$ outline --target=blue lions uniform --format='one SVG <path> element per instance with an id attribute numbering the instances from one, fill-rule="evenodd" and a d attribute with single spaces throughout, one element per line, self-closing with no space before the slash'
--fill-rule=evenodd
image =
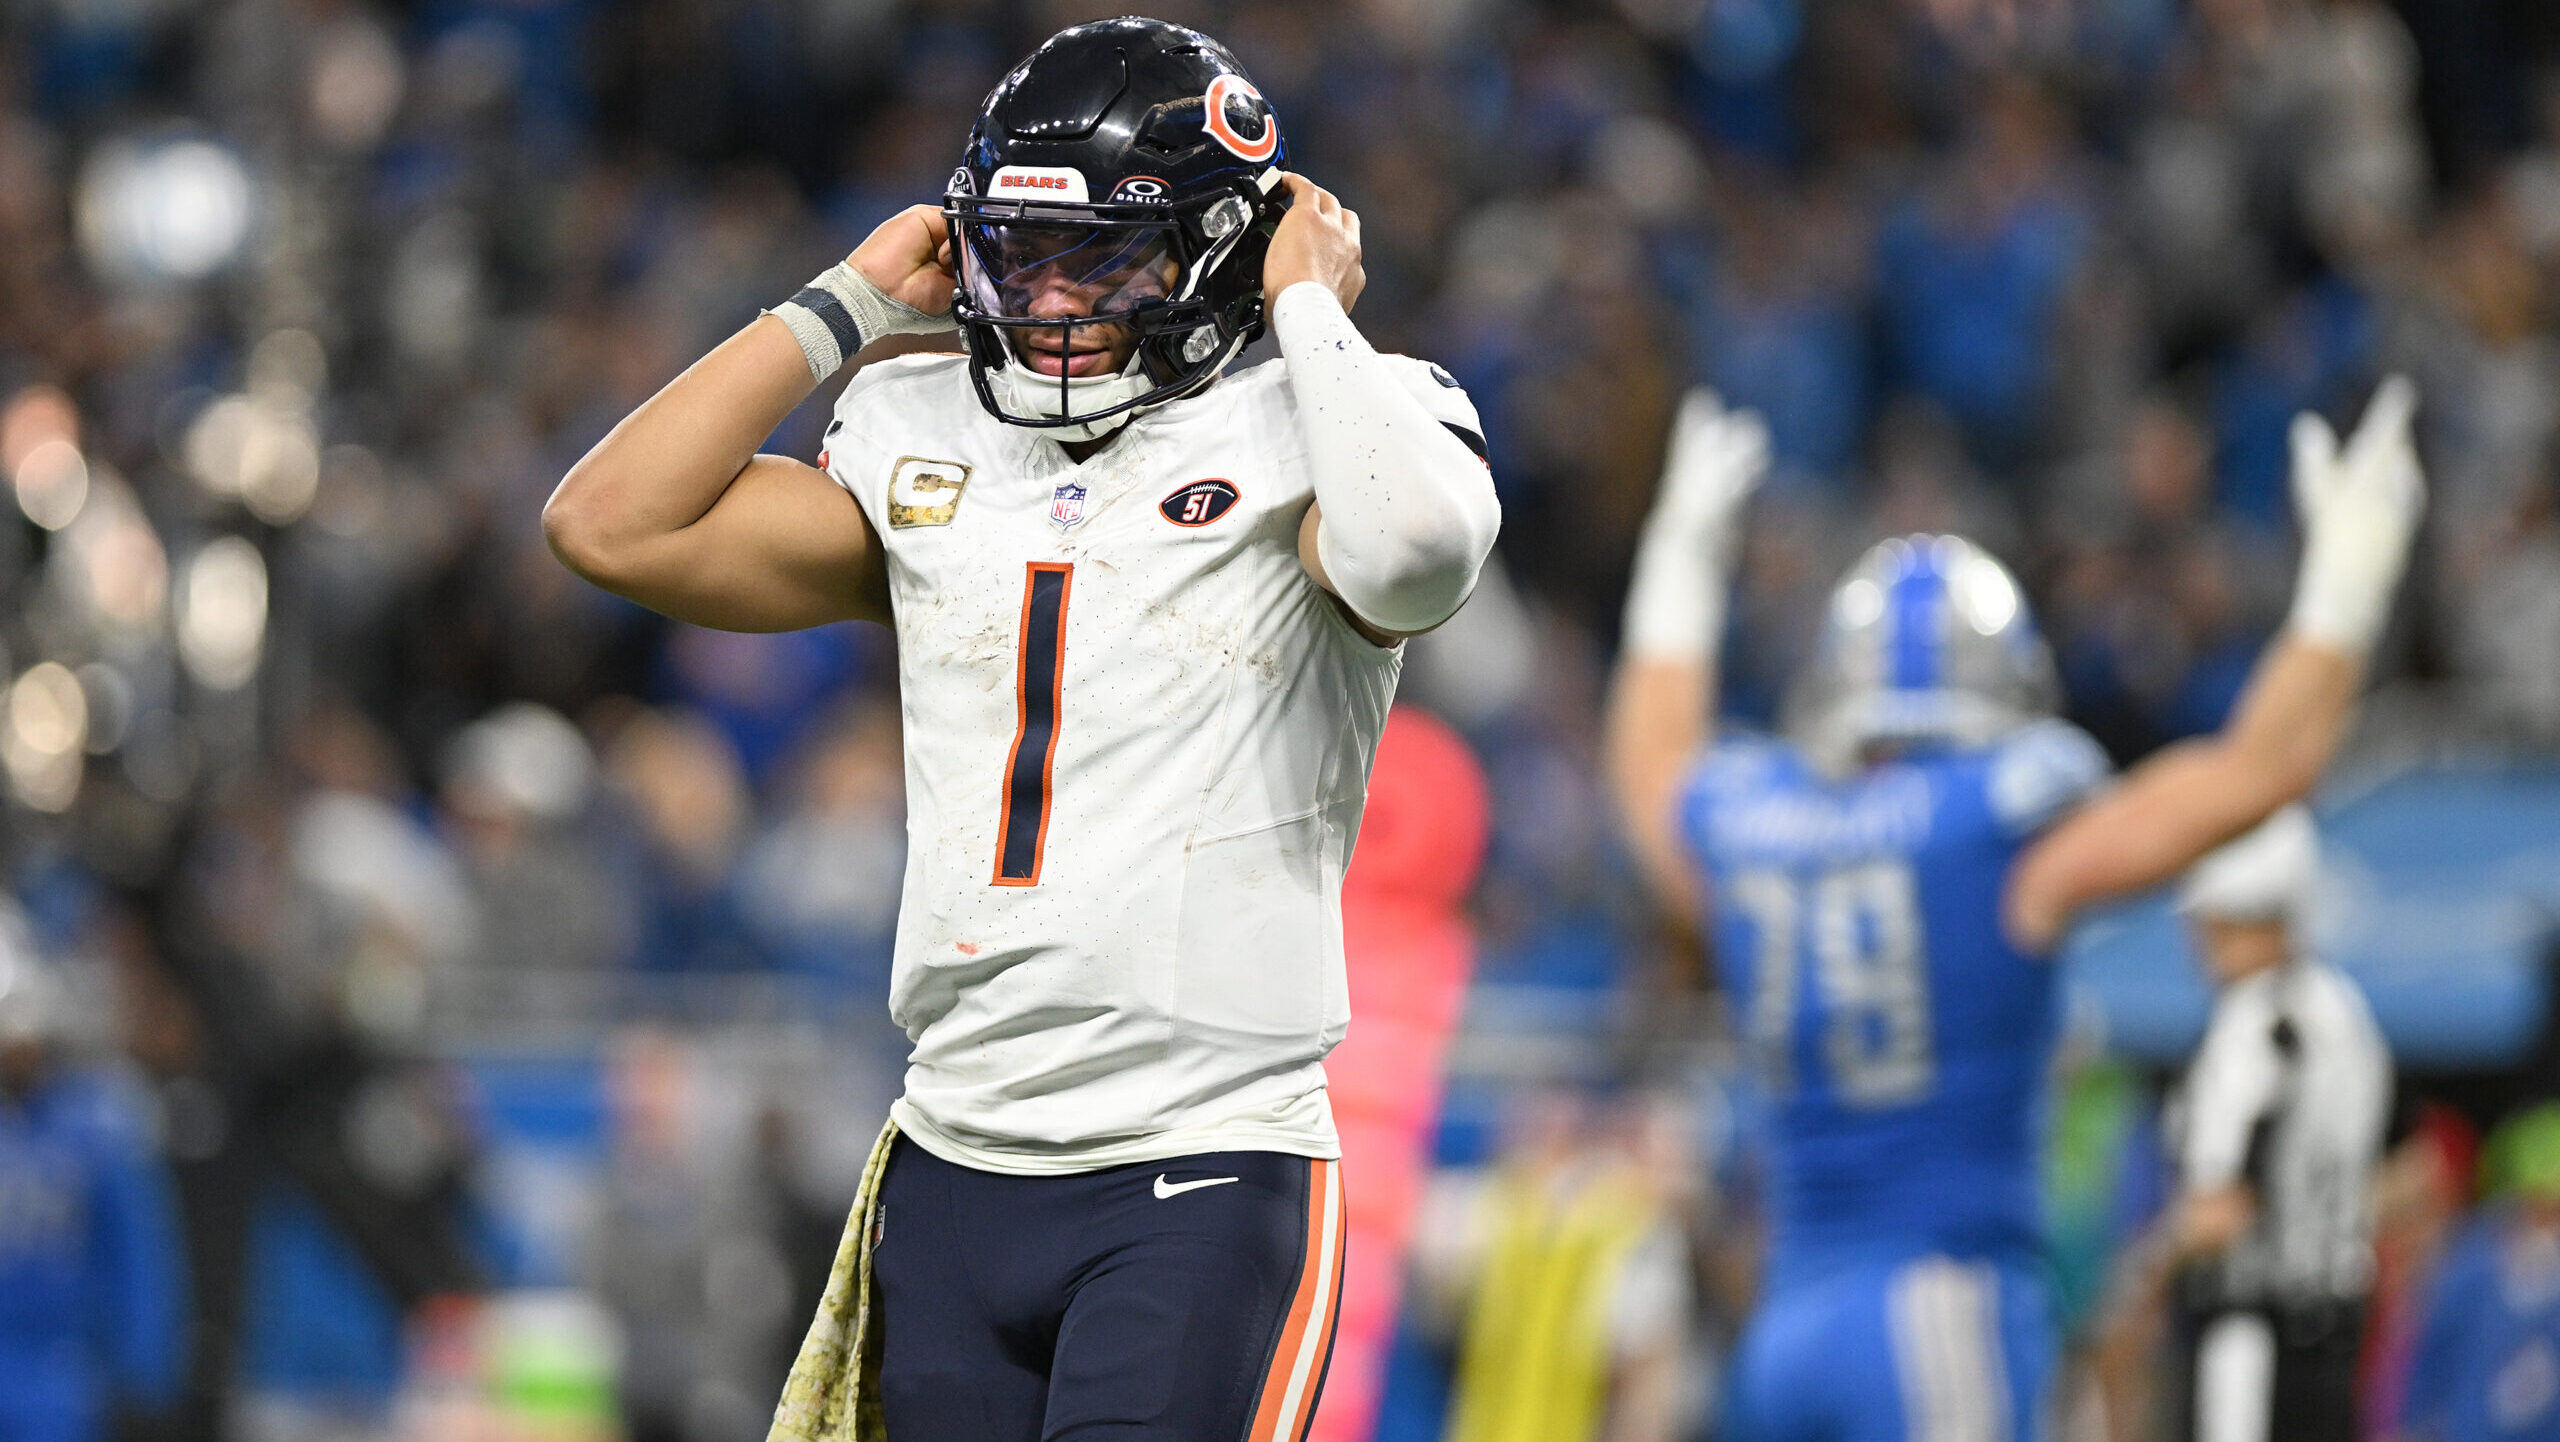
<path id="1" fill-rule="evenodd" d="M 2058 1026 L 2054 968 L 2006 943 L 1999 915 L 2010 865 L 2041 828 L 2083 798 L 2106 774 L 2104 755 L 2081 731 L 2042 719 L 1975 747 L 1920 747 L 1844 777 L 1824 775 L 1795 746 L 1761 739 L 1725 742 L 1698 764 L 1681 795 L 1682 830 L 1710 885 L 1720 968 L 1771 1095 L 1767 1154 L 1773 1236 L 1763 1303 L 1737 1355 L 1729 1397 L 1733 1433 L 1752 1442 L 2025 1442 L 2039 1434 L 2037 1414 L 2058 1349 L 2040 1266 L 2036 1187 L 2041 1093 Z"/>
<path id="2" fill-rule="evenodd" d="M 0 1442 L 88 1442 L 105 1434 L 110 1397 L 120 1394 L 148 1405 L 165 1404 L 176 1389 L 182 1350 L 184 1267 L 167 1180 L 147 1148 L 140 1119 L 123 1093 L 101 1077 L 75 1072 L 57 1075 L 20 1100 L 0 1094 Z"/>

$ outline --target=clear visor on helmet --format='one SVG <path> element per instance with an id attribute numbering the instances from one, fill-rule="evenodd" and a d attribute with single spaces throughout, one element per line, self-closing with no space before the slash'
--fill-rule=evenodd
<path id="1" fill-rule="evenodd" d="M 1171 298 L 1180 267 L 1170 226 L 1029 221 L 972 220 L 963 224 L 962 279 L 979 311 L 993 318 L 1049 321 L 1123 318 L 1145 301 Z"/>

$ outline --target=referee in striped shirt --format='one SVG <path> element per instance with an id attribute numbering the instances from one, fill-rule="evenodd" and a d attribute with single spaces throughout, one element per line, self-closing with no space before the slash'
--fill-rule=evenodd
<path id="1" fill-rule="evenodd" d="M 2182 889 L 2181 904 L 2217 987 L 2212 1019 L 2170 1118 L 2181 1189 L 2164 1237 L 2173 1273 L 2174 1334 L 2180 1347 L 2179 1436 L 2194 1442 L 2349 1442 L 2358 1435 L 2352 1385 L 2372 1271 L 2371 1179 L 2388 1118 L 2392 1088 L 2391 1057 L 2355 984 L 2299 947 L 2299 923 L 2318 868 L 2317 837 L 2308 814 L 2297 805 L 2199 863 Z"/>

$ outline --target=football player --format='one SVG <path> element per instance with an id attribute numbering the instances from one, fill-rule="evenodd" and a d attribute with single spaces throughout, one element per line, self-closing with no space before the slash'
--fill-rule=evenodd
<path id="1" fill-rule="evenodd" d="M 1066 29 L 1008 74 L 984 103 L 942 205 L 911 208 L 639 407 L 566 476 L 545 513 L 552 546 L 579 575 L 677 618 L 722 628 L 781 629 L 865 617 L 897 630 L 910 840 L 890 1006 L 914 1044 L 869 1208 L 848 1354 L 879 1346 L 875 1400 L 898 1439 L 1301 1437 L 1322 1386 L 1341 1262 L 1342 1196 L 1321 1060 L 1347 1022 L 1337 894 L 1400 662 L 1399 638 L 1437 627 L 1467 598 L 1500 519 L 1474 409 L 1443 370 L 1375 351 L 1346 316 L 1363 285 L 1359 218 L 1287 165 L 1279 120 L 1226 48 L 1188 28 L 1130 17 Z M 880 360 L 844 387 L 817 467 L 752 451 L 843 360 L 885 335 L 957 329 L 965 353 Z M 781 1417 L 845 1406 L 840 1387 L 796 1374 Z M 1283 361 L 1224 374 L 1268 324 Z"/>
<path id="2" fill-rule="evenodd" d="M 1762 1300 L 1737 1352 L 1727 1394 L 1733 1436 L 1755 1442 L 2015 1442 L 2044 1435 L 2042 1408 L 2059 1343 L 2038 1262 L 2038 1104 L 2057 1030 L 2052 953 L 2071 919 L 2093 904 L 2164 882 L 2312 788 L 2345 731 L 2421 510 L 2423 483 L 2410 436 L 2413 389 L 2387 380 L 2344 447 L 2317 416 L 2295 421 L 2292 480 L 2306 540 L 2292 610 L 2222 731 L 2160 751 L 2110 787 L 2097 744 L 2057 718 L 2054 668 L 2012 575 L 1979 548 L 1954 536 L 1903 536 L 1868 551 L 1833 592 L 1817 649 L 1792 687 L 1783 740 L 1710 740 L 1717 647 L 1739 508 L 1767 465 L 1766 428 L 1700 392 L 1686 400 L 1637 556 L 1607 728 L 1612 779 L 1637 856 L 1673 906 L 1712 897 L 1717 964 L 1771 1095 L 1770 1242 Z"/>

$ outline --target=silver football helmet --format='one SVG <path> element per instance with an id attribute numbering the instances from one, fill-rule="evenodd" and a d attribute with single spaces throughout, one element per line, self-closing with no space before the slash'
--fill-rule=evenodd
<path id="1" fill-rule="evenodd" d="M 1975 746 L 2058 709 L 2060 688 L 2054 663 L 2011 572 L 1974 543 L 1952 535 L 1915 534 L 1881 541 L 1853 566 L 1832 593 L 1814 656 L 1798 671 L 1785 707 L 1783 727 L 1816 764 L 1837 774 L 1852 770 L 1877 750 L 1927 744 Z"/>

